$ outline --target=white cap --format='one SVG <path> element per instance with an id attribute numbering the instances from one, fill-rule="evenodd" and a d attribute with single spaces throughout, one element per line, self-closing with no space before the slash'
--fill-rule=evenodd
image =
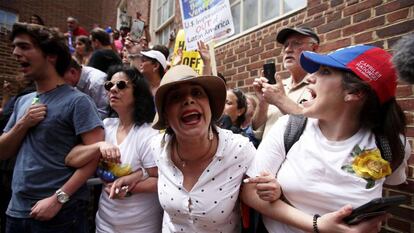
<path id="1" fill-rule="evenodd" d="M 141 51 L 141 54 L 147 57 L 152 58 L 156 60 L 160 63 L 164 70 L 165 70 L 167 65 L 166 63 L 166 59 L 164 55 L 160 52 L 155 50 L 150 50 L 148 51 Z"/>

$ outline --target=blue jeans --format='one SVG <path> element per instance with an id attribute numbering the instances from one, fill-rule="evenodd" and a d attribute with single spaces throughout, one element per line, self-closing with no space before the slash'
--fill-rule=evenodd
<path id="1" fill-rule="evenodd" d="M 87 205 L 87 201 L 81 201 L 77 200 L 66 204 L 62 208 L 55 217 L 48 221 L 40 221 L 30 218 L 16 218 L 7 216 L 6 227 L 6 233 L 72 233 L 88 233 Z"/>

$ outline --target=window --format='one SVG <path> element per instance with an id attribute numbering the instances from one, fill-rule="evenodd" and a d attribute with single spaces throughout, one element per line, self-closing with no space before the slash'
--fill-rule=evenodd
<path id="1" fill-rule="evenodd" d="M 306 6 L 308 0 L 230 0 L 231 9 L 233 18 L 233 22 L 235 27 L 235 33 L 236 35 L 248 30 L 253 27 L 262 25 L 276 19 L 293 11 L 298 10 Z"/>
<path id="2" fill-rule="evenodd" d="M 11 12 L 10 12 L 3 10 L 0 9 L 0 27 L 4 27 L 9 30 L 11 30 L 14 23 L 18 21 L 18 15 Z"/>
<path id="3" fill-rule="evenodd" d="M 127 15 L 127 2 L 124 0 L 123 0 L 119 2 L 117 9 L 117 24 L 116 28 L 119 29 L 122 27 L 131 27 L 131 23 L 132 17 Z"/>
<path id="4" fill-rule="evenodd" d="M 162 45 L 168 44 L 170 32 L 174 30 L 174 26 L 173 21 L 175 9 L 175 0 L 156 0 L 156 13 L 155 11 L 156 19 L 156 29 L 155 31 L 158 45 L 159 44 L 164 44 Z"/>

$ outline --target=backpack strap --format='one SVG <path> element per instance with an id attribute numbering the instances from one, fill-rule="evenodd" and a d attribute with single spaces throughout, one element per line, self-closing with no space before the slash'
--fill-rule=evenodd
<path id="1" fill-rule="evenodd" d="M 381 153 L 381 157 L 385 160 L 391 163 L 392 161 L 392 154 L 388 139 L 384 136 L 375 134 L 375 138 L 376 144 L 379 149 Z"/>
<path id="2" fill-rule="evenodd" d="M 376 144 L 381 153 L 381 157 L 388 162 L 394 166 L 391 166 L 392 170 L 393 171 L 399 167 L 404 160 L 405 159 L 402 159 L 393 164 L 393 158 L 391 148 L 389 142 L 389 141 L 384 135 L 376 134 L 375 135 Z M 400 143 L 400 153 L 403 153 L 404 155 L 405 147 L 404 149 L 405 145 L 402 143 Z"/>
<path id="3" fill-rule="evenodd" d="M 284 133 L 284 139 L 285 153 L 287 154 L 291 147 L 298 141 L 304 130 L 306 125 L 307 119 L 308 118 L 302 115 L 289 115 L 287 126 Z"/>

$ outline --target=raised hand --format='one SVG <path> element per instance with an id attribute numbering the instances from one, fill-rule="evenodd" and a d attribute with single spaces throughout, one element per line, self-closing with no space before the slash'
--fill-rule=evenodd
<path id="1" fill-rule="evenodd" d="M 198 51 L 205 65 L 210 62 L 211 59 L 209 51 L 209 46 L 202 41 L 197 41 Z"/>

